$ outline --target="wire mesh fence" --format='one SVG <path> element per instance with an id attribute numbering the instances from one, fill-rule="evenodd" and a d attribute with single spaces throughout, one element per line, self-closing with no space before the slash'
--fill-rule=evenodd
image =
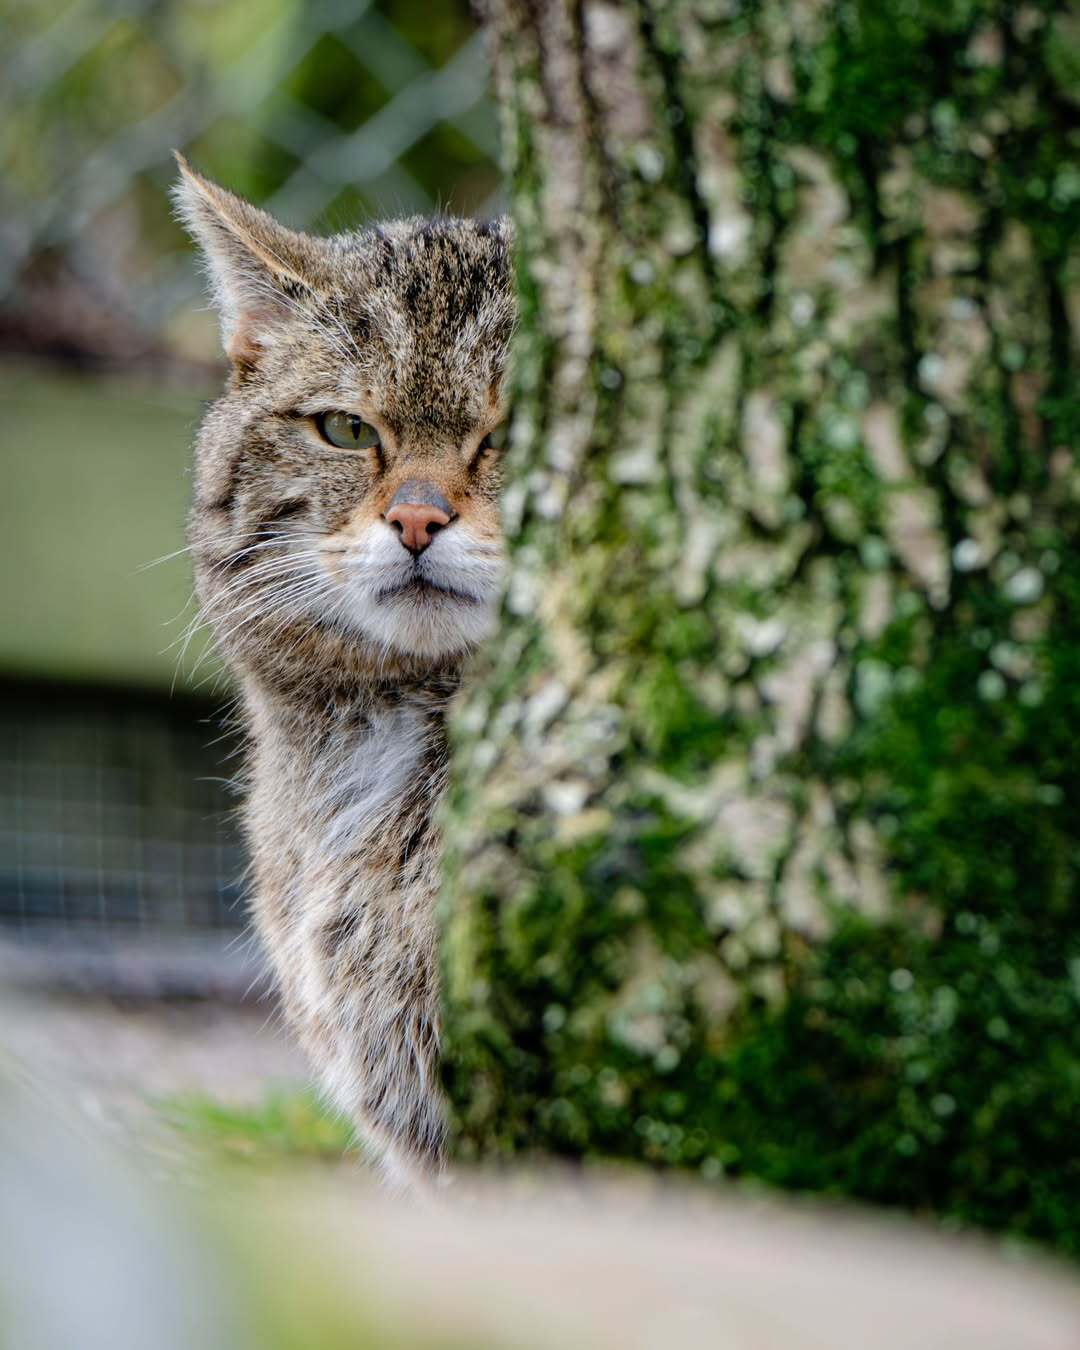
<path id="1" fill-rule="evenodd" d="M 210 723 L 184 703 L 161 706 L 157 700 L 104 693 L 15 686 L 7 688 L 0 712 L 0 918 L 26 930 L 45 921 L 72 927 L 89 924 L 198 928 L 235 927 L 243 923 L 240 896 L 244 861 L 233 827 L 228 790 L 220 769 L 229 752 Z"/>
<path id="2" fill-rule="evenodd" d="M 207 705 L 170 699 L 167 684 L 131 697 L 110 652 L 111 689 L 89 688 L 73 635 L 69 686 L 56 662 L 65 641 L 52 620 L 35 681 L 33 629 L 62 595 L 82 595 L 71 629 L 116 635 L 116 589 L 147 584 L 117 573 L 114 549 L 93 544 L 101 532 L 128 538 L 133 517 L 160 519 L 163 495 L 171 502 L 168 530 L 183 528 L 177 470 L 209 382 L 183 373 L 219 361 L 218 337 L 190 242 L 171 214 L 172 149 L 181 149 L 196 167 L 298 228 L 330 232 L 376 217 L 444 209 L 485 215 L 499 207 L 495 117 L 488 98 L 485 53 L 466 0 L 0 0 L 0 357 L 16 363 L 23 419 L 0 419 L 0 440 L 10 439 L 10 473 L 24 475 L 9 508 L 24 513 L 64 487 L 42 480 L 58 441 L 95 455 L 102 488 L 92 496 L 101 517 L 68 548 L 60 534 L 28 563 L 25 528 L 0 529 L 0 598 L 29 632 L 28 641 L 0 646 L 18 661 L 0 659 L 0 983 L 12 945 L 47 965 L 59 952 L 180 951 L 183 935 L 216 935 L 216 951 L 230 945 L 243 921 L 243 857 L 230 796 L 220 779 L 234 770 Z M 178 374 L 169 400 L 191 395 L 187 425 L 153 412 L 155 379 Z M 138 373 L 138 400 L 98 375 Z M 125 647 L 165 643 L 156 619 Z M 177 549 L 179 538 L 162 537 L 138 564 Z M 57 366 L 84 368 L 57 396 Z M 130 683 L 145 684 L 150 663 L 132 663 Z M 50 361 L 47 379 L 35 365 L 22 375 L 26 358 Z"/>
<path id="3" fill-rule="evenodd" d="M 0 301 L 5 345 L 123 363 L 154 354 L 204 358 L 212 355 L 211 325 L 195 318 L 202 290 L 189 245 L 170 216 L 171 148 L 183 149 L 199 168 L 266 206 L 296 228 L 340 229 L 368 216 L 452 209 L 483 213 L 497 202 L 494 117 L 486 96 L 485 54 L 465 0 L 309 0 L 0 0 Z"/>
<path id="4" fill-rule="evenodd" d="M 0 984 L 28 981 L 130 993 L 245 996 L 258 969 L 251 946 L 237 941 L 245 925 L 245 858 L 235 821 L 235 800 L 224 773 L 236 767 L 237 743 L 197 706 L 148 694 L 7 682 L 0 686 Z"/>

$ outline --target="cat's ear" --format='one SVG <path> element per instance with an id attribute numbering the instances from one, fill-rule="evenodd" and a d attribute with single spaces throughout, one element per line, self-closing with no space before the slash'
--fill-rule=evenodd
<path id="1" fill-rule="evenodd" d="M 318 297 L 322 291 L 318 241 L 280 226 L 270 215 L 195 172 L 179 152 L 173 152 L 182 175 L 173 192 L 179 216 L 194 239 L 202 248 L 221 321 L 223 344 L 230 360 L 239 365 L 252 365 L 273 338 L 276 325 L 306 292 Z"/>

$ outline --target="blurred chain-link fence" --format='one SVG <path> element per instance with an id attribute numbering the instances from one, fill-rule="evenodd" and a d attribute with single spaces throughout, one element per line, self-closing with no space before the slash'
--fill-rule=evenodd
<path id="1" fill-rule="evenodd" d="M 43 0 L 0 0 L 0 307 L 3 346 L 123 364 L 153 356 L 209 357 L 212 327 L 197 316 L 201 290 L 189 246 L 171 216 L 167 190 L 174 174 L 169 150 L 180 147 L 201 170 L 265 205 L 296 228 L 340 229 L 368 216 L 450 209 L 484 213 L 498 191 L 494 120 L 486 98 L 485 55 L 463 0 Z"/>
<path id="2" fill-rule="evenodd" d="M 110 986 L 115 992 L 210 993 L 243 996 L 256 971 L 247 948 L 232 941 L 244 924 L 243 884 L 245 864 L 222 772 L 225 741 L 202 710 L 183 700 L 167 703 L 156 696 L 32 685 L 0 688 L 0 978 Z"/>
<path id="3" fill-rule="evenodd" d="M 76 971 L 128 963 L 120 983 L 143 987 L 149 950 L 170 989 L 213 985 L 211 955 L 228 949 L 242 920 L 243 856 L 224 779 L 236 772 L 203 687 L 189 677 L 184 700 L 170 696 L 191 672 L 176 661 L 177 626 L 162 625 L 181 608 L 191 583 L 181 546 L 191 442 L 201 399 L 215 388 L 219 341 L 192 246 L 171 214 L 172 149 L 181 149 L 198 168 L 300 229 L 334 232 L 377 216 L 446 210 L 485 214 L 497 208 L 499 184 L 483 47 L 465 0 L 0 0 L 0 442 L 5 448 L 6 492 L 0 496 L 0 976 L 75 961 Z M 154 558 L 176 554 L 165 567 L 144 570 Z"/>

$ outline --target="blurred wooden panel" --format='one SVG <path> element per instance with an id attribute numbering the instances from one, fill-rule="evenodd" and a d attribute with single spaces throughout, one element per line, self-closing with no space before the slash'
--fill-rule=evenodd
<path id="1" fill-rule="evenodd" d="M 147 565 L 184 547 L 184 524 L 189 502 L 191 447 L 206 391 L 169 389 L 97 375 L 69 374 L 19 365 L 0 366 L 0 460 L 3 488 L 0 494 L 0 673 L 151 688 L 209 688 L 215 669 L 197 637 L 178 665 L 183 630 L 193 616 L 190 567 L 184 553 L 152 567 Z"/>

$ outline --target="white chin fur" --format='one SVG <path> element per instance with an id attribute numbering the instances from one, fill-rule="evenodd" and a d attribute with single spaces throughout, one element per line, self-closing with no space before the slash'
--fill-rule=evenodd
<path id="1" fill-rule="evenodd" d="M 492 633 L 502 560 L 496 549 L 480 543 L 460 523 L 438 533 L 416 563 L 390 527 L 378 521 L 364 531 L 344 558 L 335 559 L 334 575 L 341 588 L 338 611 L 348 625 L 388 651 L 432 659 L 469 651 Z M 417 577 L 458 593 L 454 596 L 432 589 L 394 591 Z"/>

